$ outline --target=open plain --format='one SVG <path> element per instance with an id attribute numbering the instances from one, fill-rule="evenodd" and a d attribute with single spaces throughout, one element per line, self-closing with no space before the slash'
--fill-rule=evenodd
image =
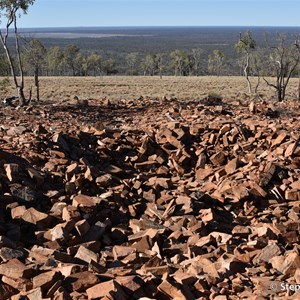
<path id="1" fill-rule="evenodd" d="M 297 99 L 297 79 L 291 83 L 286 102 L 278 103 L 272 90 L 263 83 L 258 96 L 249 96 L 244 78 L 231 77 L 79 77 L 42 77 L 41 82 L 41 102 L 32 101 L 31 106 L 18 108 L 1 106 L 0 117 L 0 299 L 117 299 L 173 299 L 299 299 L 300 267 L 299 243 L 300 229 L 300 142 L 299 103 Z M 13 95 L 14 89 L 1 93 L 1 98 Z M 27 86 L 33 84 L 27 78 Z"/>
<path id="2" fill-rule="evenodd" d="M 155 99 L 153 98 L 161 99 L 164 95 L 168 98 L 175 97 L 179 100 L 196 100 L 204 97 L 211 93 L 218 94 L 224 98 L 229 98 L 237 100 L 249 99 L 247 87 L 247 83 L 244 77 L 224 76 L 211 76 L 195 77 L 189 76 L 185 77 L 165 76 L 161 79 L 157 76 L 100 76 L 95 77 L 40 77 L 41 98 L 45 104 L 48 102 L 54 103 L 71 102 L 76 94 L 79 99 L 89 99 L 96 100 L 104 98 L 115 100 L 125 99 L 130 101 L 141 97 Z M 269 101 L 274 99 L 275 93 L 273 88 L 268 87 L 262 78 L 258 92 L 264 100 Z M 287 93 L 288 100 L 293 100 L 297 99 L 298 80 L 292 78 Z M 32 78 L 26 77 L 26 86 L 25 91 L 34 86 Z M 2 97 L 15 95 L 15 90 L 10 88 L 7 93 L 2 93 Z M 257 82 L 257 77 L 253 77 L 251 80 L 254 88 Z M 270 82 L 276 83 L 275 79 Z"/>

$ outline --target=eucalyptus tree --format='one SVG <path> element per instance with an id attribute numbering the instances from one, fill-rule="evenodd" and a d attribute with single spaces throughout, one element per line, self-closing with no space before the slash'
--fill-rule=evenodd
<path id="1" fill-rule="evenodd" d="M 74 70 L 73 76 L 86 76 L 87 74 L 87 57 L 83 53 L 79 52 L 76 56 L 74 60 Z"/>
<path id="2" fill-rule="evenodd" d="M 46 55 L 47 51 L 43 44 L 38 40 L 36 39 L 31 39 L 27 44 L 26 42 L 25 48 L 24 59 L 26 64 L 29 71 L 33 72 L 34 78 L 34 82 L 36 90 L 36 96 L 37 100 L 40 100 L 40 93 L 39 76 L 41 72 L 41 70 L 45 67 L 46 63 Z"/>
<path id="3" fill-rule="evenodd" d="M 188 60 L 187 53 L 183 50 L 176 49 L 170 53 L 170 56 L 172 60 L 171 63 L 173 65 L 175 74 L 173 75 L 177 76 L 177 75 L 181 76 L 185 74 L 187 63 Z"/>
<path id="4" fill-rule="evenodd" d="M 116 66 L 117 64 L 115 59 L 110 58 L 106 60 L 105 60 L 103 64 L 103 71 L 104 71 L 106 75 L 110 75 L 118 73 L 117 68 L 116 70 Z"/>
<path id="5" fill-rule="evenodd" d="M 156 53 L 156 62 L 158 71 L 160 78 L 161 80 L 162 78 L 162 73 L 165 67 L 165 61 L 164 63 L 165 57 L 166 56 L 162 53 L 158 53 L 157 55 Z"/>
<path id="6" fill-rule="evenodd" d="M 86 60 L 87 68 L 87 73 L 92 72 L 95 77 L 97 74 L 101 75 L 102 71 L 103 60 L 102 57 L 98 53 L 94 52 L 89 55 Z"/>
<path id="7" fill-rule="evenodd" d="M 199 71 L 201 62 L 202 56 L 204 52 L 203 49 L 199 48 L 195 48 L 191 50 L 192 60 L 193 58 L 193 63 L 194 75 L 198 76 L 199 75 Z"/>
<path id="8" fill-rule="evenodd" d="M 213 75 L 215 75 L 220 76 L 222 68 L 224 67 L 224 61 L 225 57 L 222 51 L 218 50 L 214 50 L 213 53 L 208 56 L 208 71 Z"/>
<path id="9" fill-rule="evenodd" d="M 49 48 L 47 52 L 47 74 L 50 75 L 61 75 L 63 74 L 64 58 L 64 54 L 62 49 L 58 46 L 54 46 L 54 47 Z"/>
<path id="10" fill-rule="evenodd" d="M 24 93 L 24 79 L 23 64 L 21 58 L 21 53 L 18 30 L 17 21 L 18 17 L 20 17 L 22 13 L 25 14 L 28 12 L 29 6 L 36 2 L 33 0 L 0 0 L 0 37 L 1 43 L 5 51 L 6 56 L 9 64 L 11 73 L 16 90 L 17 89 L 19 100 L 19 104 L 23 106 L 29 103 L 30 97 L 26 100 Z M 16 63 L 14 63 L 14 55 L 8 46 L 8 38 L 11 32 L 10 29 L 13 28 L 13 32 L 15 43 L 15 48 L 16 52 L 15 56 Z M 2 28 L 4 24 L 4 30 Z"/>
<path id="11" fill-rule="evenodd" d="M 156 55 L 154 54 L 147 54 L 143 60 L 142 59 L 141 66 L 143 70 L 144 75 L 146 75 L 148 74 L 152 76 L 156 74 L 155 73 L 157 69 Z"/>
<path id="12" fill-rule="evenodd" d="M 244 55 L 243 64 L 243 72 L 248 84 L 248 90 L 251 95 L 252 92 L 252 88 L 251 83 L 249 78 L 250 72 L 250 59 L 251 51 L 253 51 L 256 47 L 256 42 L 252 36 L 252 32 L 251 31 L 247 31 L 244 35 L 240 34 L 240 36 L 239 41 L 235 44 L 235 48 L 238 53 L 242 53 Z"/>
<path id="13" fill-rule="evenodd" d="M 135 75 L 133 74 L 137 73 L 137 70 L 135 68 L 137 67 L 138 61 L 138 56 L 139 56 L 137 52 L 132 52 L 128 54 L 127 54 L 125 58 L 128 66 L 129 68 L 130 75 Z"/>
<path id="14" fill-rule="evenodd" d="M 71 71 L 71 75 L 74 76 L 76 75 L 76 67 L 78 63 L 78 58 L 77 56 L 80 52 L 80 48 L 75 45 L 71 44 L 66 47 L 65 47 L 63 52 L 64 58 L 64 62 L 66 69 L 67 67 L 67 71 Z"/>
<path id="15" fill-rule="evenodd" d="M 254 76 L 257 78 L 256 83 L 254 89 L 254 93 L 257 95 L 262 76 L 266 70 L 266 53 L 265 49 L 261 48 L 257 48 L 252 54 L 251 56 L 252 58 L 252 66 L 251 68 Z"/>

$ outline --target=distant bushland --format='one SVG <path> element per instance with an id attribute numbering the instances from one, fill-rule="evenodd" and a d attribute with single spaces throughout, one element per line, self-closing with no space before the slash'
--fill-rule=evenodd
<path id="1" fill-rule="evenodd" d="M 235 50 L 235 46 L 242 32 L 251 31 L 256 42 L 256 46 L 262 55 L 267 55 L 270 47 L 266 47 L 265 35 L 267 32 L 270 44 L 276 44 L 277 32 L 285 32 L 288 41 L 293 39 L 299 32 L 299 27 L 285 27 L 281 28 L 271 27 L 159 27 L 88 27 L 86 28 L 59 28 L 23 29 L 19 31 L 25 39 L 32 38 L 38 39 L 43 45 L 47 51 L 43 65 L 40 71 L 41 75 L 66 76 L 70 75 L 81 76 L 117 75 L 176 75 L 180 76 L 197 75 L 243 75 L 244 60 Z M 0 75 L 7 76 L 7 68 L 1 68 Z M 68 49 L 77 49 L 72 55 L 67 55 Z M 25 70 L 27 75 L 32 75 L 32 69 Z M 255 69 L 249 70 L 249 75 L 255 75 Z M 0 54 L 0 65 L 5 58 Z"/>

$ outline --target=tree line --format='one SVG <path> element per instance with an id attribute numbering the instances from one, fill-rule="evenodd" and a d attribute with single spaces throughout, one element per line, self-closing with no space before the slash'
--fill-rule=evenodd
<path id="1" fill-rule="evenodd" d="M 274 71 L 270 67 L 270 63 L 275 62 L 274 51 L 275 47 L 256 48 L 254 39 L 251 37 L 254 43 L 246 46 L 240 40 L 234 45 L 237 55 L 233 57 L 227 57 L 220 49 L 216 49 L 209 53 L 205 50 L 201 48 L 196 48 L 189 50 L 182 50 L 176 49 L 167 53 L 149 53 L 143 54 L 136 52 L 125 53 L 121 58 L 108 57 L 97 52 L 88 52 L 84 49 L 80 49 L 78 46 L 71 44 L 65 47 L 56 46 L 46 49 L 42 42 L 36 39 L 22 39 L 22 49 L 21 56 L 24 66 L 24 71 L 26 75 L 34 75 L 35 69 L 38 68 L 39 74 L 45 76 L 86 76 L 117 75 L 145 75 L 152 76 L 156 75 L 193 76 L 202 76 L 209 75 L 222 76 L 226 75 L 239 76 L 241 75 L 256 76 L 259 72 L 265 76 L 271 76 L 275 75 Z M 10 74 L 10 68 L 5 53 L 0 53 L 0 76 L 6 76 Z M 281 47 L 290 47 L 294 45 L 282 45 Z M 252 33 L 248 31 L 245 36 Z"/>
<path id="2" fill-rule="evenodd" d="M 113 75 L 117 74 L 122 75 L 146 75 L 150 76 L 159 75 L 192 76 L 207 75 L 224 75 L 228 72 L 224 54 L 219 50 L 214 51 L 206 57 L 203 49 L 197 48 L 190 51 L 180 50 L 177 49 L 168 53 L 147 53 L 145 56 L 137 52 L 132 52 L 125 54 L 122 58 L 104 57 L 98 52 L 89 52 L 82 50 L 77 46 L 73 44 L 63 47 L 57 46 L 46 49 L 42 42 L 36 39 L 27 40 L 23 37 L 21 58 L 24 65 L 24 71 L 25 75 L 33 75 L 38 71 L 39 75 L 48 76 L 90 76 Z M 0 76 L 8 76 L 10 73 L 10 66 L 5 53 L 0 53 Z"/>

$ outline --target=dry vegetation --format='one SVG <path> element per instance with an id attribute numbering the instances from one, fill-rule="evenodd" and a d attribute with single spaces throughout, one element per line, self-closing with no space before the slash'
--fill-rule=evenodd
<path id="1" fill-rule="evenodd" d="M 180 100 L 193 100 L 202 98 L 211 92 L 216 93 L 225 98 L 236 98 L 242 100 L 248 97 L 246 93 L 247 89 L 247 85 L 246 80 L 242 77 L 215 77 L 211 76 L 203 77 L 172 77 L 174 76 L 160 78 L 155 76 L 153 77 L 146 76 L 142 77 L 122 76 L 105 76 L 101 77 L 43 77 L 40 79 L 41 91 L 41 98 L 45 101 L 64 102 L 72 101 L 75 95 L 82 99 L 91 99 L 96 100 L 105 97 L 118 100 L 121 99 L 133 100 L 139 98 L 140 96 L 152 98 L 161 98 L 162 96 L 171 97 L 175 97 Z M 261 80 L 261 85 L 259 91 L 263 99 L 268 100 L 274 97 L 274 90 L 269 87 Z M 292 79 L 287 94 L 287 98 L 292 100 L 296 98 L 296 94 L 298 82 L 298 79 Z M 32 78 L 26 78 L 26 85 L 27 89 L 34 84 Z M 2 98 L 7 95 L 14 95 L 15 91 L 13 89 L 0 96 Z M 257 78 L 252 78 L 254 84 Z"/>

